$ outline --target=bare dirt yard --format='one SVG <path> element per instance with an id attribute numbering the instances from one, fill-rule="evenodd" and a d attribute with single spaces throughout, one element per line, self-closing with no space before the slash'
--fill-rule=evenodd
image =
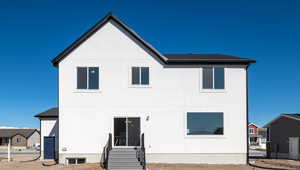
<path id="1" fill-rule="evenodd" d="M 300 169 L 300 161 L 284 160 L 262 159 L 250 159 L 250 165 L 213 165 L 203 164 L 197 165 L 175 164 L 148 164 L 148 169 L 151 170 L 253 170 L 268 169 L 281 170 L 296 169 Z M 12 156 L 13 160 L 12 162 L 7 162 L 6 155 L 0 155 L 0 170 L 101 170 L 100 165 L 98 164 L 93 164 L 71 165 L 68 166 L 64 165 L 55 165 L 54 162 L 45 162 L 44 164 L 40 161 L 28 161 L 34 159 L 38 157 L 38 154 L 16 154 Z"/>

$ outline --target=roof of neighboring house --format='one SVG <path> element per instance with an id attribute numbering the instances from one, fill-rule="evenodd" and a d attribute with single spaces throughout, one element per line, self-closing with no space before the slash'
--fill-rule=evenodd
<path id="1" fill-rule="evenodd" d="M 53 65 L 57 67 L 59 62 L 65 58 L 69 54 L 84 42 L 101 28 L 108 22 L 112 20 L 132 36 L 145 47 L 159 58 L 163 63 L 172 65 L 175 64 L 244 64 L 248 64 L 256 62 L 255 60 L 220 54 L 167 54 L 163 55 L 148 43 L 130 28 L 114 15 L 110 13 L 97 23 L 69 46 L 57 56 L 52 60 Z"/>
<path id="2" fill-rule="evenodd" d="M 295 113 L 291 114 L 282 114 L 277 117 L 265 125 L 264 128 L 266 128 L 270 127 L 270 125 L 279 119 L 283 117 L 289 118 L 295 120 L 300 121 L 300 113 Z"/>
<path id="3" fill-rule="evenodd" d="M 294 113 L 296 114 L 283 114 L 287 117 L 293 118 L 299 120 L 300 120 L 300 114 L 298 113 Z"/>
<path id="4" fill-rule="evenodd" d="M 10 138 L 16 135 L 21 135 L 25 137 L 26 138 L 30 137 L 35 131 L 39 132 L 35 129 L 22 129 L 14 128 L 12 129 L 0 129 L 0 137 L 8 137 Z"/>
<path id="5" fill-rule="evenodd" d="M 34 116 L 34 117 L 43 118 L 57 118 L 59 113 L 59 112 L 57 107 L 53 107 L 55 108 L 51 108 Z"/>
<path id="6" fill-rule="evenodd" d="M 249 123 L 248 126 L 252 125 L 258 128 L 259 128 L 259 126 L 253 123 Z"/>

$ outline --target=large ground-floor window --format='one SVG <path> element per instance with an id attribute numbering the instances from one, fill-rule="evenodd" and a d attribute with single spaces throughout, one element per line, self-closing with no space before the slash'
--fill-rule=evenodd
<path id="1" fill-rule="evenodd" d="M 187 135 L 223 135 L 224 123 L 224 117 L 222 112 L 188 112 L 187 115 Z"/>

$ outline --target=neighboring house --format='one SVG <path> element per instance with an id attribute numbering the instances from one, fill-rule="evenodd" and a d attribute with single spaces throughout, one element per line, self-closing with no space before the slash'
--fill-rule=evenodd
<path id="1" fill-rule="evenodd" d="M 249 139 L 249 144 L 251 148 L 257 148 L 266 149 L 266 130 L 265 128 L 261 128 L 253 123 L 250 123 L 248 126 Z"/>
<path id="2" fill-rule="evenodd" d="M 145 152 L 146 162 L 155 163 L 180 163 L 243 164 L 247 163 L 247 99 L 247 68 L 255 60 L 219 54 L 163 54 L 158 51 L 112 14 L 108 15 L 51 61 L 58 69 L 58 106 L 59 110 L 58 119 L 54 118 L 51 125 L 44 123 L 40 115 L 42 136 L 47 137 L 52 135 L 43 131 L 52 131 L 54 124 L 58 125 L 59 133 L 54 140 L 59 141 L 57 152 L 59 163 L 90 162 L 98 162 L 101 158 L 109 156 L 107 166 L 113 167 L 117 164 L 132 165 L 126 158 L 127 154 L 137 155 L 142 158 Z M 44 150 L 44 155 L 48 155 L 48 149 L 54 146 L 48 140 Z M 143 165 L 143 159 L 139 159 Z M 104 147 L 106 152 L 102 152 Z M 117 160 L 115 156 L 119 156 Z"/>
<path id="3" fill-rule="evenodd" d="M 40 136 L 39 132 L 35 129 L 20 129 L 16 128 L 10 129 L 4 128 L 6 129 L 0 129 L 0 147 L 7 147 L 9 143 L 9 138 L 11 141 L 11 146 L 14 148 L 24 149 L 27 148 L 32 148 L 40 144 Z"/>
<path id="4" fill-rule="evenodd" d="M 300 149 L 299 145 L 300 129 L 300 114 L 282 114 L 264 126 L 267 130 L 268 131 L 267 140 L 268 144 L 267 149 L 267 156 L 271 158 L 285 158 L 298 160 L 300 159 L 299 155 Z"/>
<path id="5" fill-rule="evenodd" d="M 267 137 L 267 129 L 265 128 L 260 128 L 258 129 L 259 141 L 259 147 L 262 149 L 266 149 Z"/>
<path id="6" fill-rule="evenodd" d="M 249 142 L 250 146 L 257 145 L 259 144 L 258 137 L 258 128 L 260 128 L 256 125 L 252 123 L 251 122 L 248 126 L 249 140 Z"/>

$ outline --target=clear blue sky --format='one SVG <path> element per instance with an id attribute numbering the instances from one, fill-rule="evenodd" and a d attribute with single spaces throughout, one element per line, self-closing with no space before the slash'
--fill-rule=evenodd
<path id="1" fill-rule="evenodd" d="M 0 5 L 0 49 L 1 65 L 0 70 L 1 80 L 0 86 L 1 90 L 0 99 L 0 126 L 39 127 L 39 122 L 33 115 L 49 108 L 57 105 L 57 69 L 51 65 L 50 60 L 110 11 L 115 14 L 147 41 L 163 53 L 221 53 L 256 59 L 258 62 L 250 67 L 250 89 L 250 121 L 262 125 L 279 114 L 285 112 L 300 112 L 300 21 L 300 0 L 240 0 L 234 1 L 224 0 L 164 1 L 159 0 L 155 1 L 111 1 L 89 0 L 84 1 L 40 0 L 1 0 Z"/>

